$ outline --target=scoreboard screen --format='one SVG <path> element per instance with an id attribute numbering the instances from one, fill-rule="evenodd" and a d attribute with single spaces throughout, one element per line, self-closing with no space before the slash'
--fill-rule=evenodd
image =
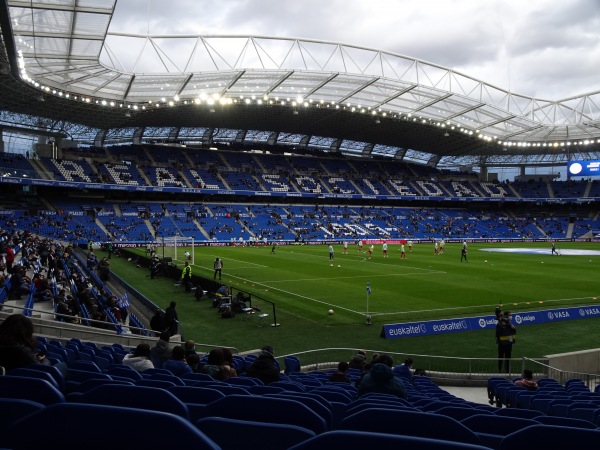
<path id="1" fill-rule="evenodd" d="M 585 161 L 582 160 L 578 161 L 569 161 L 567 165 L 567 173 L 568 177 L 589 177 L 600 176 L 600 160 L 595 160 Z"/>

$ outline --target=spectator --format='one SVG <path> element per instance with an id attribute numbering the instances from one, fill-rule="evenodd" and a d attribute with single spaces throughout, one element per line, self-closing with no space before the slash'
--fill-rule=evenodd
<path id="1" fill-rule="evenodd" d="M 195 341 L 190 339 L 191 340 L 187 340 L 184 344 L 184 346 L 186 357 L 191 354 L 197 354 L 196 350 L 195 349 Z"/>
<path id="2" fill-rule="evenodd" d="M 333 382 L 342 382 L 351 383 L 351 380 L 347 377 L 347 372 L 349 368 L 349 362 L 343 361 L 338 363 L 338 368 L 337 372 L 332 373 L 328 379 L 328 381 Z"/>
<path id="3" fill-rule="evenodd" d="M 145 343 L 140 343 L 136 348 L 134 352 L 126 355 L 125 356 L 122 362 L 123 365 L 131 367 L 139 372 L 143 372 L 148 369 L 155 368 L 151 360 L 151 350 L 149 345 Z"/>
<path id="4" fill-rule="evenodd" d="M 208 374 L 217 380 L 223 380 L 230 377 L 230 371 L 225 367 L 226 365 L 225 355 L 222 348 L 214 348 L 209 352 L 208 357 L 206 363 L 202 369 L 202 373 Z"/>
<path id="5" fill-rule="evenodd" d="M 199 355 L 195 352 L 186 355 L 186 361 L 192 370 L 193 373 L 201 373 L 201 370 L 203 366 L 200 364 L 200 359 Z"/>
<path id="6" fill-rule="evenodd" d="M 187 364 L 185 357 L 185 351 L 184 347 L 180 345 L 177 345 L 172 349 L 171 358 L 164 362 L 162 368 L 170 371 L 174 376 L 180 376 L 192 372 L 192 368 Z"/>
<path id="7" fill-rule="evenodd" d="M 158 334 L 162 333 L 166 329 L 165 314 L 160 308 L 157 308 L 153 316 L 150 321 L 150 328 Z"/>
<path id="8" fill-rule="evenodd" d="M 25 272 L 25 267 L 18 265 L 12 268 L 11 287 L 10 293 L 12 299 L 20 300 L 22 295 L 27 295 L 30 290 L 30 280 L 27 276 Z"/>
<path id="9" fill-rule="evenodd" d="M 398 365 L 393 368 L 393 372 L 395 376 L 399 376 L 406 379 L 412 383 L 413 379 L 413 374 L 411 369 L 414 361 L 410 358 L 406 358 L 403 364 Z"/>
<path id="10" fill-rule="evenodd" d="M 391 394 L 401 398 L 406 398 L 406 390 L 404 384 L 399 378 L 395 377 L 392 371 L 393 361 L 390 355 L 382 354 L 373 364 L 369 371 L 363 377 L 358 386 L 358 395 L 361 396 L 371 392 L 380 393 Z"/>
<path id="11" fill-rule="evenodd" d="M 64 298 L 56 296 L 55 300 L 56 304 L 56 312 L 57 314 L 56 319 L 67 323 L 78 323 L 78 319 L 73 311 L 66 302 Z"/>
<path id="12" fill-rule="evenodd" d="M 15 254 L 14 250 L 12 246 L 12 241 L 9 241 L 8 245 L 6 246 L 5 263 L 7 272 L 10 274 L 12 273 L 15 259 Z"/>
<path id="13" fill-rule="evenodd" d="M 229 377 L 237 377 L 238 375 L 236 370 L 233 366 L 233 355 L 230 349 L 225 347 L 222 347 L 224 358 L 225 363 L 223 367 L 224 370 L 229 372 Z"/>
<path id="14" fill-rule="evenodd" d="M 107 257 L 104 257 L 100 262 L 98 265 L 98 272 L 100 280 L 104 282 L 108 281 L 109 277 L 110 267 L 110 262 L 109 262 Z"/>
<path id="15" fill-rule="evenodd" d="M 43 356 L 37 354 L 36 350 L 37 344 L 33 334 L 33 322 L 27 317 L 21 314 L 13 314 L 5 318 L 0 325 L 0 366 L 3 366 L 7 372 L 17 368 L 39 363 L 50 364 L 48 360 Z"/>
<path id="16" fill-rule="evenodd" d="M 266 385 L 280 380 L 280 371 L 275 362 L 273 348 L 270 346 L 264 346 L 258 356 L 248 368 L 246 372 L 247 376 L 259 379 Z"/>
<path id="17" fill-rule="evenodd" d="M 533 374 L 531 370 L 525 369 L 522 374 L 522 378 L 514 381 L 514 384 L 517 386 L 525 387 L 526 389 L 534 391 L 538 389 L 538 384 L 533 378 Z"/>
<path id="18" fill-rule="evenodd" d="M 353 356 L 351 360 L 349 362 L 349 368 L 357 369 L 362 370 L 365 365 L 366 363 L 367 365 L 366 357 L 367 359 L 367 352 L 364 350 L 358 350 L 355 356 Z"/>
<path id="19" fill-rule="evenodd" d="M 151 350 L 151 360 L 155 368 L 161 368 L 164 363 L 172 356 L 172 353 L 169 342 L 170 338 L 170 334 L 167 332 L 161 332 L 159 339 L 155 345 Z"/>
<path id="20" fill-rule="evenodd" d="M 178 317 L 176 309 L 176 302 L 171 300 L 170 306 L 166 308 L 165 313 L 165 329 L 169 334 L 171 336 L 177 334 L 178 324 Z"/>

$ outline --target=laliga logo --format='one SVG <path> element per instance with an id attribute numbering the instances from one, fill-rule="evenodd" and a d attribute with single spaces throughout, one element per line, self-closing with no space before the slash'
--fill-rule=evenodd
<path id="1" fill-rule="evenodd" d="M 480 318 L 478 322 L 478 323 L 480 327 L 481 328 L 485 328 L 486 324 L 486 322 L 484 318 Z"/>
<path id="2" fill-rule="evenodd" d="M 425 333 L 426 333 L 427 330 L 425 324 L 421 324 L 419 328 L 420 328 L 420 332 Z"/>
<path id="3" fill-rule="evenodd" d="M 522 323 L 522 319 L 520 315 L 516 315 L 515 318 L 515 320 L 517 324 L 521 324 Z"/>
<path id="4" fill-rule="evenodd" d="M 551 312 L 548 312 L 548 315 L 547 313 L 549 320 L 553 320 L 553 316 Z"/>
<path id="5" fill-rule="evenodd" d="M 579 309 L 579 315 L 583 317 L 586 314 L 584 309 Z"/>

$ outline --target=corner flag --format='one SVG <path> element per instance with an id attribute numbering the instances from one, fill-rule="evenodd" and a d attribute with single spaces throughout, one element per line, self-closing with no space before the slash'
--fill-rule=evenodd
<path id="1" fill-rule="evenodd" d="M 366 290 L 368 295 L 369 295 L 373 292 L 372 291 L 370 287 L 370 282 L 367 282 Z"/>

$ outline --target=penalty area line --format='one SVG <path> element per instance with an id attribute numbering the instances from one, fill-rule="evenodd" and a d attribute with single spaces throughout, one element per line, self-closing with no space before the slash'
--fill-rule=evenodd
<path id="1" fill-rule="evenodd" d="M 346 307 L 344 307 L 338 304 L 334 304 L 303 295 L 288 291 L 278 288 L 262 283 L 246 279 L 239 277 L 234 277 L 240 280 L 253 283 L 258 286 L 262 286 L 291 296 L 300 298 L 331 307 L 339 309 L 355 314 L 360 315 L 364 315 L 359 312 Z"/>

